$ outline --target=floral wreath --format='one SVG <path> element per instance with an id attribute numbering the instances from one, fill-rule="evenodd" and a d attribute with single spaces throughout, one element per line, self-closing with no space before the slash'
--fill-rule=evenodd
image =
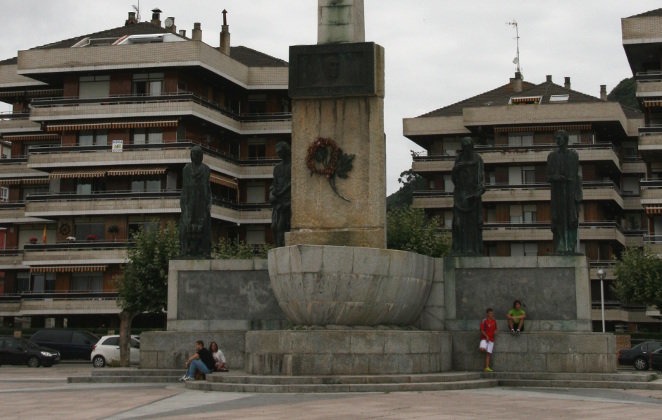
<path id="1" fill-rule="evenodd" d="M 336 186 L 336 176 L 344 179 L 348 179 L 348 174 L 353 168 L 353 161 L 356 155 L 349 155 L 344 153 L 333 139 L 319 137 L 309 146 L 306 157 L 306 165 L 310 172 L 311 176 L 315 174 L 322 175 L 326 177 L 335 194 L 345 201 L 350 201 L 339 193 Z"/>

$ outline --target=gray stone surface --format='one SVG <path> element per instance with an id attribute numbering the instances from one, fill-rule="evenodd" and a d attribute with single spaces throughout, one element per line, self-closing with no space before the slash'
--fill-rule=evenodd
<path id="1" fill-rule="evenodd" d="M 141 362 L 140 367 L 144 369 L 181 369 L 184 374 L 186 359 L 195 352 L 195 341 L 202 339 L 207 347 L 210 341 L 216 341 L 226 357 L 229 368 L 234 370 L 244 368 L 245 344 L 245 331 L 229 331 L 184 332 L 175 331 L 147 332 L 141 333 Z"/>
<path id="2" fill-rule="evenodd" d="M 502 322 L 515 299 L 520 299 L 527 313 L 525 324 L 527 331 L 591 331 L 589 278 L 587 259 L 583 256 L 553 256 L 549 257 L 481 257 L 445 258 L 444 263 L 443 290 L 444 316 L 440 316 L 440 287 L 433 287 L 421 323 L 422 327 L 431 329 L 440 325 L 440 319 L 444 320 L 444 329 L 452 331 L 474 330 L 484 317 L 486 308 L 494 307 L 496 319 Z"/>
<path id="3" fill-rule="evenodd" d="M 524 333 L 519 336 L 514 336 L 502 331 L 496 336 L 494 352 L 492 356 L 492 367 L 499 372 L 544 372 L 609 373 L 616 372 L 617 364 L 615 346 L 615 337 L 611 334 L 594 333 L 542 332 Z M 480 336 L 477 323 L 473 332 L 457 331 L 452 332 L 453 370 L 482 370 L 485 365 L 485 356 L 478 348 Z"/>
<path id="4" fill-rule="evenodd" d="M 364 0 L 318 0 L 318 44 L 348 42 L 364 42 L 365 35 Z"/>
<path id="5" fill-rule="evenodd" d="M 272 288 L 283 311 L 293 323 L 301 325 L 345 325 L 349 326 L 412 325 L 418 318 L 428 297 L 434 274 L 435 259 L 408 252 L 367 248 L 300 245 L 273 249 L 269 254 L 270 275 Z"/>
<path id="6" fill-rule="evenodd" d="M 451 343 L 450 334 L 442 332 L 435 332 L 367 329 L 363 330 L 352 329 L 350 330 L 258 331 L 248 331 L 246 337 L 246 371 L 253 374 L 272 375 L 344 375 L 433 373 L 450 370 L 451 366 Z"/>
<path id="7" fill-rule="evenodd" d="M 201 332 L 219 330 L 278 329 L 288 325 L 287 321 L 274 296 L 264 260 L 214 260 L 201 265 L 190 261 L 172 261 L 169 272 L 168 331 Z"/>

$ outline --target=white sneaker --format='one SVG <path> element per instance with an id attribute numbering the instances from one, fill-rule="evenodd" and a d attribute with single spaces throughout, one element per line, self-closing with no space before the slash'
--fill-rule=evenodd
<path id="1" fill-rule="evenodd" d="M 188 380 L 191 380 L 189 379 L 191 378 L 186 375 L 183 376 L 178 379 L 179 382 L 184 382 Z"/>
<path id="2" fill-rule="evenodd" d="M 189 377 L 187 376 L 183 378 L 184 383 L 185 382 L 192 381 L 195 379 L 193 377 Z"/>

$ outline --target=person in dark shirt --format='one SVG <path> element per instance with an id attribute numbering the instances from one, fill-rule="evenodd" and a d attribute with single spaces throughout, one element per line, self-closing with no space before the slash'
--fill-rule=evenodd
<path id="1" fill-rule="evenodd" d="M 207 374 L 213 371 L 215 363 L 211 352 L 205 348 L 203 340 L 198 340 L 195 345 L 196 347 L 196 352 L 187 361 L 187 373 L 179 381 L 185 381 L 194 380 L 196 371 L 199 371 L 203 374 Z"/>

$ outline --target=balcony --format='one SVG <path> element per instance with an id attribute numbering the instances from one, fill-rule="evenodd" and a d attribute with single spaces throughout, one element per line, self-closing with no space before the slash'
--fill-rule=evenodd
<path id="1" fill-rule="evenodd" d="M 521 146 L 477 146 L 476 150 L 481 156 L 486 165 L 531 164 L 539 164 L 546 163 L 548 155 L 556 146 L 552 144 L 545 145 Z M 581 162 L 611 162 L 615 168 L 620 169 L 620 160 L 610 143 L 578 144 L 569 147 L 577 151 Z M 435 155 L 413 154 L 413 162 L 412 169 L 416 172 L 451 172 L 455 162 L 456 157 L 451 155 Z"/>
<path id="2" fill-rule="evenodd" d="M 4 249 L 0 251 L 0 270 L 22 269 L 26 267 L 22 264 L 23 258 L 23 250 L 15 249 Z"/>
<path id="3" fill-rule="evenodd" d="M 223 220 L 238 224 L 271 224 L 272 210 L 270 203 L 245 204 L 245 203 L 238 204 L 216 199 L 212 201 L 211 217 L 215 219 Z"/>
<path id="4" fill-rule="evenodd" d="M 25 211 L 25 201 L 12 201 L 10 202 L 0 202 L 0 224 L 21 224 L 44 223 L 50 223 L 49 220 L 31 216 L 26 216 Z"/>
<path id="5" fill-rule="evenodd" d="M 662 179 L 650 179 L 646 180 L 640 180 L 641 199 L 641 203 L 643 206 L 658 205 L 662 205 Z"/>
<path id="6" fill-rule="evenodd" d="M 181 141 L 183 142 L 141 145 L 125 144 L 121 153 L 112 153 L 111 146 L 55 147 L 46 147 L 30 153 L 27 160 L 27 168 L 46 169 L 80 167 L 104 167 L 140 165 L 156 165 L 185 164 L 190 162 L 190 148 L 198 144 L 192 141 Z M 214 171 L 239 179 L 269 179 L 273 177 L 273 168 L 281 159 L 264 158 L 245 161 L 237 159 L 213 149 L 203 147 L 204 155 L 204 162 Z"/>
<path id="7" fill-rule="evenodd" d="M 511 241 L 515 242 L 532 241 L 553 241 L 553 236 L 550 223 L 485 223 L 483 226 L 483 238 L 485 242 L 496 241 Z M 590 240 L 611 241 L 615 241 L 625 245 L 625 237 L 619 225 L 615 222 L 606 221 L 608 222 L 588 222 L 580 223 L 579 230 L 579 237 L 580 241 Z"/>
<path id="8" fill-rule="evenodd" d="M 0 113 L 0 135 L 3 135 L 26 132 L 33 132 L 41 130 L 41 124 L 29 120 L 29 114 L 25 113 L 16 113 L 10 112 L 8 113 Z"/>
<path id="9" fill-rule="evenodd" d="M 649 235 L 645 234 L 647 235 L 643 235 L 642 240 L 643 244 L 650 248 L 653 252 L 661 256 L 662 256 L 662 235 Z"/>
<path id="10" fill-rule="evenodd" d="M 644 127 L 639 127 L 639 136 L 638 149 L 643 155 L 647 152 L 658 152 L 662 151 L 662 125 L 656 124 L 655 125 L 651 124 Z"/>
<path id="11" fill-rule="evenodd" d="M 649 98 L 662 97 L 662 71 L 654 70 L 653 71 L 637 72 L 635 77 L 636 81 L 636 96 L 641 99 Z"/>
<path id="12" fill-rule="evenodd" d="M 120 310 L 117 303 L 117 292 L 75 292 L 26 292 L 0 295 L 0 316 L 18 316 L 70 314 L 119 314 Z"/>
<path id="13" fill-rule="evenodd" d="M 279 113 L 238 115 L 214 103 L 188 92 L 166 94 L 158 96 L 132 95 L 85 99 L 77 98 L 41 98 L 33 99 L 30 105 L 31 109 L 30 120 L 40 122 L 49 122 L 67 120 L 78 120 L 108 118 L 136 118 L 178 116 L 194 116 L 239 134 L 248 135 L 271 133 L 291 133 L 291 113 Z"/>
<path id="14" fill-rule="evenodd" d="M 128 262 L 127 249 L 133 243 L 125 242 L 115 242 L 93 241 L 77 242 L 62 242 L 54 244 L 25 244 L 24 249 L 23 263 L 27 266 L 55 265 L 114 264 L 123 264 Z"/>

